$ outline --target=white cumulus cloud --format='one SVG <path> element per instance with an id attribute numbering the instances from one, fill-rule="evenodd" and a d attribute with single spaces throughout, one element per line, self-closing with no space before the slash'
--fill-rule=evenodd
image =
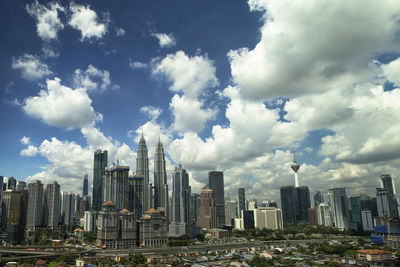
<path id="1" fill-rule="evenodd" d="M 79 69 L 75 70 L 74 75 L 74 85 L 77 87 L 82 87 L 89 91 L 103 91 L 111 87 L 115 89 L 120 87 L 116 85 L 111 86 L 110 72 L 106 70 L 102 70 L 98 69 L 92 65 L 89 65 L 87 69 L 83 71 Z"/>
<path id="2" fill-rule="evenodd" d="M 176 45 L 176 40 L 172 33 L 171 34 L 163 33 L 153 33 L 150 35 L 158 39 L 160 47 L 162 48 L 167 47 L 171 47 Z"/>
<path id="3" fill-rule="evenodd" d="M 52 74 L 52 72 L 45 63 L 41 62 L 39 58 L 36 56 L 28 54 L 24 54 L 24 55 L 18 58 L 12 58 L 12 63 L 11 67 L 14 69 L 17 69 L 22 71 L 22 76 L 24 79 L 33 81 L 34 80 L 40 79 L 47 76 Z"/>
<path id="4" fill-rule="evenodd" d="M 87 40 L 98 39 L 102 38 L 106 34 L 107 30 L 107 24 L 99 22 L 96 12 L 91 9 L 90 10 L 90 6 L 79 5 L 75 3 L 71 3 L 70 8 L 71 13 L 72 13 L 71 17 L 69 21 L 69 25 L 75 29 L 79 30 L 81 33 L 81 41 Z"/>

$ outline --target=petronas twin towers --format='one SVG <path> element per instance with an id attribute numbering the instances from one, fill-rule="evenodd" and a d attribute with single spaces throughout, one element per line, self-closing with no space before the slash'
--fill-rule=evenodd
<path id="1" fill-rule="evenodd" d="M 144 178 L 143 210 L 145 211 L 151 208 L 154 208 L 165 214 L 164 215 L 168 218 L 168 190 L 166 169 L 165 156 L 164 152 L 163 145 L 159 139 L 156 149 L 155 155 L 154 168 L 154 187 L 149 181 L 149 162 L 147 146 L 143 134 L 142 135 L 139 142 L 137 154 L 137 161 L 136 174 Z"/>

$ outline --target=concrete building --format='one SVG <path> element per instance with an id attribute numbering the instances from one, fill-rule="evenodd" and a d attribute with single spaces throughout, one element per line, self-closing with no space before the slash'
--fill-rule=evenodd
<path id="1" fill-rule="evenodd" d="M 25 223 L 23 219 L 22 211 L 23 203 L 22 192 L 13 190 L 6 190 L 3 195 L 2 205 L 3 213 L 3 226 L 7 233 L 7 241 L 11 244 L 19 244 L 24 238 L 24 231 Z"/>
<path id="2" fill-rule="evenodd" d="M 345 188 L 334 188 L 328 190 L 328 196 L 331 207 L 332 216 L 333 220 L 333 226 L 341 230 L 349 229 L 350 218 L 349 217 L 348 199 L 346 193 Z"/>
<path id="3" fill-rule="evenodd" d="M 254 212 L 253 210 L 249 211 L 245 210 L 246 211 L 242 211 L 241 214 L 242 225 L 244 229 L 254 229 L 255 227 Z"/>
<path id="4" fill-rule="evenodd" d="M 7 190 L 16 190 L 17 186 L 17 179 L 13 177 L 8 177 L 7 184 Z"/>
<path id="5" fill-rule="evenodd" d="M 377 189 L 377 200 L 378 212 L 378 216 L 381 217 L 385 216 L 385 212 L 388 217 L 397 219 L 399 218 L 398 205 L 396 197 L 396 192 L 394 182 L 389 174 L 384 174 L 380 176 L 381 189 Z"/>
<path id="6" fill-rule="evenodd" d="M 255 199 L 251 199 L 253 200 L 246 200 L 246 204 L 247 208 L 246 210 L 253 210 L 257 209 L 257 200 Z"/>
<path id="7" fill-rule="evenodd" d="M 200 197 L 200 201 L 199 214 L 197 221 L 197 225 L 202 228 L 208 229 L 217 228 L 216 208 L 215 203 L 214 193 L 213 189 L 210 188 L 209 185 L 205 185 L 201 191 Z"/>
<path id="8" fill-rule="evenodd" d="M 370 210 L 364 210 L 362 211 L 361 212 L 361 219 L 362 229 L 365 231 L 373 231 L 374 229 L 372 214 Z"/>
<path id="9" fill-rule="evenodd" d="M 314 207 L 315 207 L 324 202 L 323 196 L 321 192 L 322 191 L 316 191 L 313 198 L 314 200 Z"/>
<path id="10" fill-rule="evenodd" d="M 27 186 L 27 185 L 25 181 L 18 181 L 17 185 L 17 189 L 15 190 L 19 191 L 24 190 Z"/>
<path id="11" fill-rule="evenodd" d="M 55 181 L 47 184 L 46 196 L 47 202 L 47 227 L 48 227 L 55 230 L 59 227 L 58 226 L 60 219 L 61 214 L 60 205 L 60 185 L 56 182 Z"/>
<path id="12" fill-rule="evenodd" d="M 329 226 L 333 226 L 333 222 L 330 205 L 327 203 L 321 203 L 317 206 L 317 210 L 318 224 L 320 225 Z"/>
<path id="13" fill-rule="evenodd" d="M 284 186 L 280 188 L 281 203 L 283 218 L 283 222 L 288 223 L 294 224 L 298 221 L 296 221 L 297 207 L 297 195 L 294 186 Z"/>
<path id="14" fill-rule="evenodd" d="M 225 210 L 224 206 L 225 204 L 224 195 L 225 197 L 224 190 L 224 181 L 223 172 L 221 171 L 210 171 L 208 174 L 209 182 L 209 186 L 214 192 L 215 202 L 216 208 L 217 224 L 219 228 L 222 228 L 225 224 Z"/>
<path id="15" fill-rule="evenodd" d="M 142 205 L 143 209 L 142 213 L 145 211 L 149 210 L 152 206 L 152 197 L 153 199 L 152 190 L 152 186 L 149 182 L 149 163 L 148 152 L 146 142 L 142 133 L 138 146 L 136 162 L 136 175 L 139 177 L 143 177 L 143 194 Z M 142 215 L 141 213 L 140 216 Z"/>
<path id="16" fill-rule="evenodd" d="M 308 209 L 309 217 L 309 224 L 314 226 L 318 225 L 318 216 L 317 207 L 313 207 Z"/>
<path id="17" fill-rule="evenodd" d="M 103 202 L 109 201 L 113 202 L 117 210 L 120 210 L 128 208 L 128 197 L 129 193 L 128 184 L 129 170 L 129 166 L 125 166 L 119 165 L 119 162 L 117 160 L 117 164 L 105 169 L 105 173 L 103 177 L 103 186 L 102 184 L 103 192 Z"/>
<path id="18" fill-rule="evenodd" d="M 96 231 L 96 227 L 97 213 L 96 211 L 85 211 L 84 216 L 84 231 L 91 232 L 92 232 Z"/>
<path id="19" fill-rule="evenodd" d="M 63 192 L 62 197 L 62 212 L 63 224 L 67 226 L 73 226 L 73 219 L 75 204 L 75 194 L 71 192 Z"/>
<path id="20" fill-rule="evenodd" d="M 33 231 L 34 229 L 43 225 L 43 185 L 40 180 L 36 180 L 28 184 L 29 196 L 28 204 L 27 219 L 27 226 L 28 230 Z"/>
<path id="21" fill-rule="evenodd" d="M 192 233 L 190 221 L 190 200 L 191 188 L 189 184 L 189 176 L 185 169 L 182 168 L 182 165 L 180 165 L 174 169 L 172 185 L 173 186 L 172 197 L 172 206 L 171 223 L 169 226 L 169 235 L 177 237 L 185 234 L 190 235 Z"/>
<path id="22" fill-rule="evenodd" d="M 300 186 L 295 188 L 296 194 L 296 206 L 297 204 L 296 211 L 296 223 L 303 222 L 307 222 L 309 221 L 308 210 L 311 206 L 310 203 L 310 199 L 309 188 L 306 186 Z"/>
<path id="23" fill-rule="evenodd" d="M 93 205 L 92 205 L 94 210 L 98 211 L 101 209 L 103 201 L 103 196 L 102 198 L 103 190 L 102 186 L 103 184 L 103 177 L 105 174 L 105 168 L 107 167 L 108 163 L 108 152 L 105 150 L 96 150 L 94 154 L 93 178 L 93 193 L 92 197 Z"/>
<path id="24" fill-rule="evenodd" d="M 265 228 L 275 230 L 283 230 L 283 223 L 282 210 L 277 208 L 271 207 L 261 207 L 253 210 L 254 216 L 254 224 L 255 228 L 261 228 L 259 229 Z"/>
<path id="25" fill-rule="evenodd" d="M 144 177 L 141 176 L 137 174 L 128 177 L 128 205 L 127 209 L 131 211 L 135 214 L 136 218 L 140 218 L 143 214 L 144 210 L 143 203 L 144 205 L 144 194 L 145 186 Z"/>
<path id="26" fill-rule="evenodd" d="M 164 217 L 169 218 L 168 209 L 168 204 L 169 200 L 168 193 L 167 177 L 166 168 L 165 154 L 164 152 L 163 145 L 159 139 L 156 149 L 155 155 L 154 168 L 154 207 L 161 212 Z"/>
<path id="27" fill-rule="evenodd" d="M 97 232 L 97 244 L 102 247 L 107 248 L 111 248 L 120 249 L 133 247 L 137 245 L 137 235 L 136 222 L 134 214 L 126 209 L 122 209 L 121 211 L 117 211 L 115 205 L 110 201 L 105 201 L 102 208 L 98 213 L 96 222 Z"/>
<path id="28" fill-rule="evenodd" d="M 145 213 L 138 221 L 139 245 L 142 247 L 158 247 L 167 245 L 168 225 L 168 219 L 161 215 L 161 212 L 156 210 L 152 208 Z"/>

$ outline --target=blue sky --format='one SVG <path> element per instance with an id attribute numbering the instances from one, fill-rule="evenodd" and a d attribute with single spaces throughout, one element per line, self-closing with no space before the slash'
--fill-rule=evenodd
<path id="1" fill-rule="evenodd" d="M 93 151 L 100 148 L 109 150 L 110 162 L 118 159 L 134 171 L 138 137 L 143 130 L 152 158 L 158 137 L 163 141 L 167 155 L 169 174 L 179 162 L 190 172 L 193 192 L 198 192 L 207 180 L 207 171 L 224 170 L 226 192 L 235 195 L 239 186 L 247 188 L 247 196 L 264 200 L 279 198 L 279 186 L 294 184 L 293 174 L 290 168 L 291 150 L 295 148 L 300 167 L 300 183 L 309 186 L 312 191 L 345 186 L 350 194 L 373 193 L 381 173 L 390 172 L 397 182 L 399 175 L 400 139 L 399 135 L 400 95 L 399 22 L 400 4 L 395 1 L 386 1 L 378 6 L 374 1 L 334 2 L 324 5 L 316 1 L 271 1 L 265 0 L 227 1 L 82 1 L 71 2 L 23 1 L 2 1 L 0 12 L 2 42 L 0 46 L 0 83 L 2 132 L 0 158 L 0 175 L 16 177 L 20 180 L 42 179 L 44 183 L 57 179 L 65 190 L 81 191 L 83 174 L 92 172 Z"/>

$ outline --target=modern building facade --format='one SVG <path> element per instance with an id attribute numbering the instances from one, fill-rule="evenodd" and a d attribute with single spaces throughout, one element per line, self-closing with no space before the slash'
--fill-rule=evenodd
<path id="1" fill-rule="evenodd" d="M 73 224 L 73 219 L 75 204 L 75 194 L 72 192 L 63 192 L 62 196 L 62 212 L 63 224 L 67 226 L 72 226 Z"/>
<path id="2" fill-rule="evenodd" d="M 3 216 L 2 220 L 3 224 L 3 229 L 5 229 L 7 233 L 7 241 L 11 244 L 17 244 L 21 242 L 24 238 L 24 230 L 25 224 L 24 219 L 22 214 L 23 200 L 23 196 L 21 191 L 9 190 L 4 192 L 2 202 Z"/>
<path id="3" fill-rule="evenodd" d="M 327 203 L 320 203 L 317 207 L 317 211 L 318 223 L 319 225 L 330 226 L 330 227 L 333 226 L 333 222 L 331 210 L 330 205 Z"/>
<path id="4" fill-rule="evenodd" d="M 149 184 L 149 162 L 147 146 L 143 135 L 142 133 L 138 146 L 136 162 L 136 175 L 140 177 L 143 177 L 144 181 L 143 182 L 143 196 L 142 203 L 143 211 L 146 211 L 152 207 L 152 185 Z"/>
<path id="5" fill-rule="evenodd" d="M 55 181 L 47 184 L 46 196 L 47 202 L 47 227 L 48 227 L 55 230 L 59 227 L 58 226 L 60 219 L 61 213 L 60 206 L 61 208 L 60 201 L 61 203 L 60 194 L 60 185 Z"/>
<path id="6" fill-rule="evenodd" d="M 278 208 L 270 207 L 261 207 L 253 210 L 254 218 L 254 224 L 255 228 L 259 228 L 261 229 L 263 228 L 275 230 L 283 230 L 283 225 L 282 210 Z"/>
<path id="7" fill-rule="evenodd" d="M 308 215 L 309 219 L 309 224 L 314 226 L 318 225 L 318 216 L 317 207 L 313 207 L 308 209 L 309 217 Z"/>
<path id="8" fill-rule="evenodd" d="M 154 165 L 154 207 L 158 210 L 167 218 L 169 217 L 168 210 L 168 190 L 167 179 L 166 166 L 165 155 L 163 145 L 159 139 L 156 149 Z"/>
<path id="9" fill-rule="evenodd" d="M 190 198 L 190 223 L 194 225 L 197 225 L 197 219 L 199 214 L 200 200 L 200 194 L 195 193 L 191 193 Z"/>
<path id="10" fill-rule="evenodd" d="M 87 196 L 88 194 L 88 174 L 85 174 L 84 176 L 83 183 L 82 196 Z"/>
<path id="11" fill-rule="evenodd" d="M 128 204 L 129 200 L 128 198 L 129 192 L 128 183 L 129 171 L 129 167 L 120 165 L 117 160 L 117 164 L 105 169 L 105 173 L 103 177 L 103 202 L 109 201 L 113 202 L 117 210 L 120 210 L 128 208 Z"/>
<path id="12" fill-rule="evenodd" d="M 243 188 L 239 188 L 238 191 L 238 206 L 239 210 L 238 211 L 238 215 L 242 214 L 241 213 L 241 211 L 245 210 L 246 206 L 245 201 L 246 197 L 245 199 L 245 189 Z"/>
<path id="13" fill-rule="evenodd" d="M 172 197 L 172 206 L 171 223 L 169 226 L 169 235 L 177 237 L 185 234 L 190 235 L 192 231 L 191 232 L 190 215 L 190 202 L 191 188 L 189 184 L 189 176 L 185 169 L 182 168 L 182 165 L 180 165 L 174 169 L 172 185 L 173 186 Z"/>
<path id="14" fill-rule="evenodd" d="M 209 183 L 209 187 L 214 190 L 215 203 L 216 207 L 217 225 L 220 229 L 221 228 L 225 225 L 225 210 L 224 206 L 225 204 L 224 195 L 225 197 L 224 190 L 224 181 L 223 172 L 221 171 L 211 171 L 208 173 Z"/>
<path id="15" fill-rule="evenodd" d="M 297 207 L 296 208 L 296 221 L 297 223 L 302 222 L 307 222 L 309 221 L 308 210 L 311 206 L 310 203 L 310 199 L 309 188 L 306 186 L 300 186 L 295 188 L 297 201 L 296 202 Z"/>
<path id="16" fill-rule="evenodd" d="M 316 191 L 313 198 L 314 200 L 314 207 L 315 207 L 324 202 L 323 193 L 322 195 L 321 191 Z"/>
<path id="17" fill-rule="evenodd" d="M 333 220 L 333 226 L 341 230 L 349 229 L 350 218 L 349 217 L 348 199 L 346 193 L 345 188 L 334 188 L 328 190 L 328 196 L 331 207 L 332 216 Z"/>
<path id="18" fill-rule="evenodd" d="M 105 150 L 96 150 L 94 154 L 93 178 L 93 193 L 92 197 L 93 205 L 92 205 L 94 210 L 98 211 L 102 208 L 103 199 L 102 195 L 103 191 L 102 184 L 103 186 L 103 177 L 105 174 L 105 168 L 107 167 L 108 163 L 108 152 Z"/>
<path id="19" fill-rule="evenodd" d="M 36 180 L 28 184 L 29 196 L 28 204 L 27 219 L 27 226 L 28 230 L 35 230 L 35 228 L 42 226 L 43 222 L 42 220 L 43 218 L 43 185 L 40 180 Z"/>
<path id="20" fill-rule="evenodd" d="M 197 221 L 197 225 L 201 228 L 206 229 L 218 228 L 217 227 L 216 208 L 215 203 L 214 193 L 213 189 L 211 189 L 209 185 L 205 185 L 201 191 L 200 197 L 200 201 L 199 214 Z"/>
<path id="21" fill-rule="evenodd" d="M 296 219 L 297 209 L 297 196 L 296 191 L 294 186 L 284 186 L 280 188 L 281 203 L 283 218 L 283 222 L 288 223 L 294 224 L 298 221 Z"/>
<path id="22" fill-rule="evenodd" d="M 140 218 L 143 214 L 144 209 L 143 205 L 144 201 L 144 190 L 145 188 L 144 177 L 143 177 L 136 174 L 134 175 L 129 176 L 128 181 L 128 205 L 127 209 L 131 211 L 135 214 L 136 218 Z"/>

